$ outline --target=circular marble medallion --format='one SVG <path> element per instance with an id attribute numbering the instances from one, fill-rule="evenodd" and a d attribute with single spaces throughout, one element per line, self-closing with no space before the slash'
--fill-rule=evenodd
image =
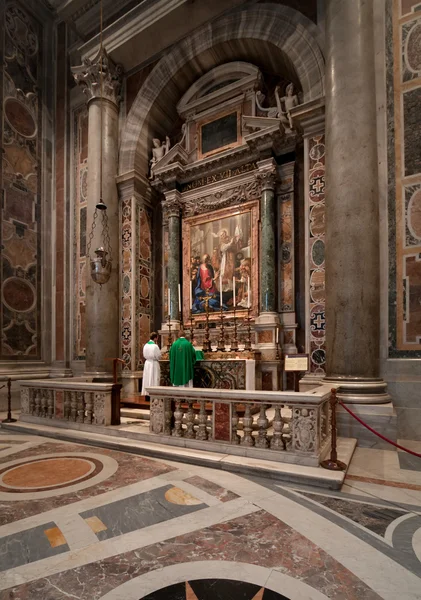
<path id="1" fill-rule="evenodd" d="M 34 307 L 36 295 L 34 289 L 30 283 L 21 278 L 12 277 L 5 280 L 3 286 L 2 291 L 4 304 L 12 311 L 21 312 L 25 312 L 29 311 Z"/>
<path id="2" fill-rule="evenodd" d="M 319 267 L 324 263 L 325 259 L 325 246 L 323 241 L 319 239 L 317 239 L 314 243 L 312 247 L 312 259 L 314 264 L 318 267 Z"/>
<path id="3" fill-rule="evenodd" d="M 419 73 L 421 70 L 421 24 L 417 23 L 410 31 L 407 37 L 406 44 L 406 49 L 405 56 L 407 65 L 410 70 L 414 73 Z"/>
<path id="4" fill-rule="evenodd" d="M 31 138 L 35 136 L 37 131 L 37 128 L 35 120 L 28 108 L 20 101 L 15 98 L 7 98 L 4 103 L 4 114 L 10 126 L 20 135 L 26 138 Z"/>
<path id="5" fill-rule="evenodd" d="M 34 500 L 38 498 L 44 498 L 66 494 L 78 491 L 96 485 L 112 476 L 118 469 L 118 462 L 109 456 L 91 453 L 69 452 L 64 454 L 43 454 L 32 458 L 21 458 L 0 466 L 0 500 Z"/>
<path id="6" fill-rule="evenodd" d="M 312 160 L 317 161 L 319 161 L 325 154 L 325 145 L 320 143 L 318 143 L 313 146 L 310 150 L 309 154 Z"/>
<path id="7" fill-rule="evenodd" d="M 325 208 L 324 204 L 322 205 L 316 205 L 311 208 L 310 217 L 310 231 L 313 236 L 318 236 L 323 234 L 325 230 Z"/>
<path id="8" fill-rule="evenodd" d="M 421 190 L 418 189 L 412 196 L 409 202 L 408 207 L 408 222 L 408 227 L 410 231 L 414 238 L 421 239 Z"/>
<path id="9" fill-rule="evenodd" d="M 6 471 L 1 477 L 1 481 L 4 486 L 15 489 L 38 489 L 41 484 L 43 488 L 58 487 L 67 484 L 76 482 L 92 472 L 96 468 L 92 461 L 80 458 L 72 457 L 65 457 L 63 458 L 54 458 L 46 459 L 17 466 Z"/>
<path id="10" fill-rule="evenodd" d="M 323 270 L 315 270 L 311 273 L 310 282 L 310 292 L 311 298 L 313 302 L 323 302 L 325 299 L 325 274 Z"/>

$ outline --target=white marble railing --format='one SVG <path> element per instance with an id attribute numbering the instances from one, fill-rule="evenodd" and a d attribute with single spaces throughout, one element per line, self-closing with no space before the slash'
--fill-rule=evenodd
<path id="1" fill-rule="evenodd" d="M 161 436 L 173 444 L 178 440 L 180 444 L 186 446 L 274 460 L 279 460 L 313 466 L 318 465 L 330 449 L 329 408 L 330 388 L 323 385 L 310 392 L 302 393 L 162 387 L 149 387 L 148 392 L 151 398 L 150 433 Z"/>
<path id="2" fill-rule="evenodd" d="M 38 380 L 24 380 L 18 381 L 21 388 L 21 420 L 29 421 L 35 419 L 57 420 L 96 425 L 107 425 L 116 424 L 116 411 L 112 408 L 118 403 L 119 412 L 119 394 L 121 386 L 107 383 L 94 383 L 87 381 L 79 381 L 66 378 L 62 379 Z"/>

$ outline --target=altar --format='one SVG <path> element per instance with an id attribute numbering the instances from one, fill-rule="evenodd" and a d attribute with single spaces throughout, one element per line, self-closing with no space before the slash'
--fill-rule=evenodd
<path id="1" fill-rule="evenodd" d="M 249 390 L 261 389 L 261 376 L 259 354 L 250 358 L 243 358 L 235 357 L 231 358 L 225 357 L 216 359 L 206 354 L 204 360 L 197 361 L 194 367 L 194 375 L 193 384 L 194 388 Z M 161 386 L 170 386 L 169 365 L 169 360 L 160 360 L 161 368 Z"/>

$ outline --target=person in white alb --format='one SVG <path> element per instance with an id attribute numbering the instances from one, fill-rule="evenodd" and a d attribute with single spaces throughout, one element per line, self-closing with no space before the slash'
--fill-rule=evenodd
<path id="1" fill-rule="evenodd" d="M 161 351 L 156 342 L 158 338 L 158 334 L 154 332 L 150 336 L 150 340 L 143 346 L 143 354 L 145 361 L 143 370 L 142 391 L 142 396 L 143 394 L 148 402 L 150 397 L 146 395 L 146 390 L 148 387 L 160 385 L 160 366 L 159 361 L 161 358 Z"/>

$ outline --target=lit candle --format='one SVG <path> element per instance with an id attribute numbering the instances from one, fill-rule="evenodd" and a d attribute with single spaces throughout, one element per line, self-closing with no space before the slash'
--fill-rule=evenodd
<path id="1" fill-rule="evenodd" d="M 250 277 L 248 277 L 248 302 L 247 307 L 250 308 Z"/>
<path id="2" fill-rule="evenodd" d="M 233 305 L 235 308 L 236 304 L 236 279 L 234 275 L 233 280 Z"/>
<path id="3" fill-rule="evenodd" d="M 222 274 L 220 277 L 220 307 L 222 308 L 223 301 L 222 298 Z"/>
<path id="4" fill-rule="evenodd" d="M 168 314 L 171 318 L 171 294 L 169 286 L 168 289 Z"/>
<path id="5" fill-rule="evenodd" d="M 190 307 L 192 310 L 193 304 L 193 282 L 191 282 L 190 287 Z"/>
<path id="6" fill-rule="evenodd" d="M 279 330 L 277 327 L 276 332 L 276 344 L 278 344 L 279 336 Z"/>
<path id="7" fill-rule="evenodd" d="M 181 286 L 182 285 L 178 284 L 178 304 L 179 312 L 181 312 Z"/>

